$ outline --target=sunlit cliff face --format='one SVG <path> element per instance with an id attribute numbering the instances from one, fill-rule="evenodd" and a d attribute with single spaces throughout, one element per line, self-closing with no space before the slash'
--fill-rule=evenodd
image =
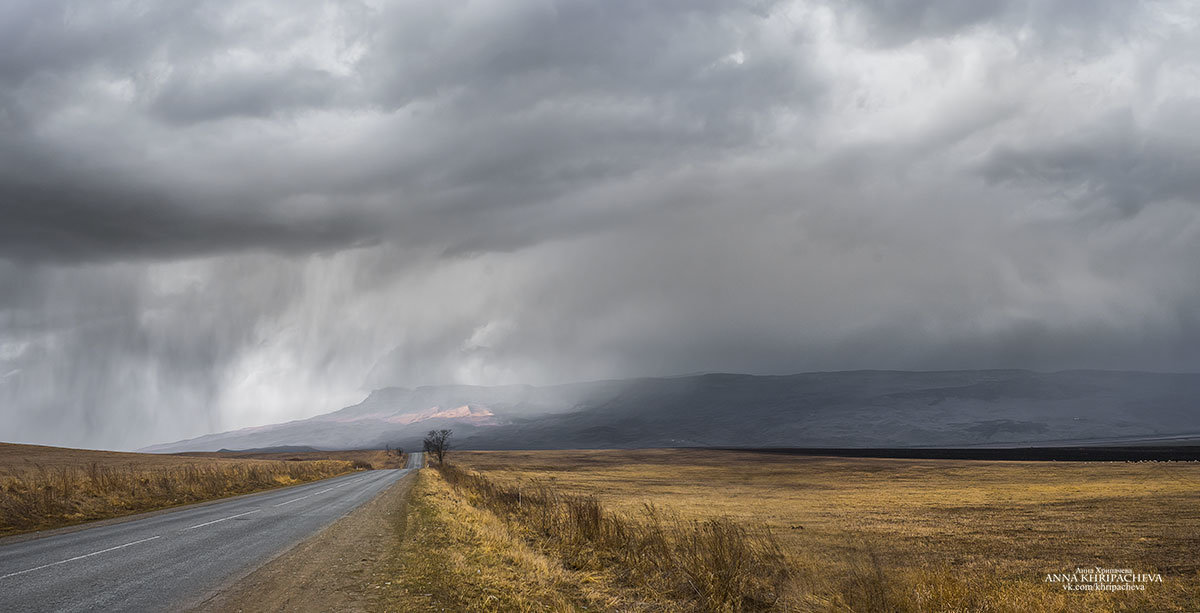
<path id="1" fill-rule="evenodd" d="M 478 2 L 462 5 L 415 2 L 258 2 L 229 6 L 37 1 L 7 3 L 0 10 L 0 440 L 122 448 L 316 414 L 360 401 L 368 389 L 389 385 L 531 383 L 704 371 L 779 372 L 865 368 L 932 369 L 992 367 L 1200 369 L 1199 192 L 1197 11 L 1190 3 L 1064 2 Z"/>

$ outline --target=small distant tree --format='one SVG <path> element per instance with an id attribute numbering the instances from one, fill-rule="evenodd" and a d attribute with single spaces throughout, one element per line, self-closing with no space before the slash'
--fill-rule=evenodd
<path id="1" fill-rule="evenodd" d="M 449 439 L 452 433 L 450 429 L 430 430 L 423 442 L 423 450 L 436 458 L 438 463 L 442 464 L 445 455 L 450 449 Z"/>

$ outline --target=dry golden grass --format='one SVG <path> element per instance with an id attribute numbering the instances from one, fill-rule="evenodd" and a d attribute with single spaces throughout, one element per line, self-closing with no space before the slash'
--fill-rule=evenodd
<path id="1" fill-rule="evenodd" d="M 439 467 L 438 474 L 473 506 L 487 510 L 506 521 L 511 531 L 539 548 L 567 569 L 595 573 L 631 593 L 641 609 L 722 611 L 765 610 L 779 603 L 792 578 L 791 566 L 771 532 L 751 529 L 726 518 L 690 520 L 648 506 L 637 518 L 608 511 L 593 496 L 565 494 L 545 484 L 527 487 L 497 483 L 475 472 L 444 465 Z"/>
<path id="2" fill-rule="evenodd" d="M 784 610 L 1007 611 L 1040 610 L 1200 610 L 1200 579 L 1195 552 L 1200 550 L 1200 464 L 1053 463 L 823 458 L 712 451 L 650 450 L 646 451 L 458 452 L 454 460 L 504 484 L 525 487 L 546 484 L 567 494 L 595 495 L 606 509 L 635 518 L 646 503 L 695 519 L 728 517 L 746 525 L 765 525 L 779 537 L 796 575 L 789 596 L 774 607 Z M 1096 565 L 1163 573 L 1165 582 L 1140 593 L 1069 593 L 1043 582 L 1045 574 Z"/>
<path id="3" fill-rule="evenodd" d="M 396 527 L 398 545 L 388 571 L 378 582 L 384 593 L 377 608 L 384 611 L 429 612 L 436 611 L 527 612 L 601 610 L 630 610 L 625 597 L 608 587 L 609 581 L 599 573 L 567 569 L 558 561 L 543 555 L 509 530 L 508 526 L 493 514 L 470 505 L 462 494 L 452 489 L 433 469 L 421 469 L 412 493 L 407 512 Z"/>
<path id="4" fill-rule="evenodd" d="M 377 449 L 363 449 L 359 450 L 296 452 L 267 452 L 245 451 L 213 452 L 194 452 L 175 454 L 179 457 L 213 458 L 230 459 L 253 459 L 294 461 L 339 460 L 366 463 L 377 469 L 404 468 L 405 460 L 403 456 Z"/>
<path id="5" fill-rule="evenodd" d="M 278 461 L 219 458 L 202 458 L 67 449 L 27 445 L 0 444 L 0 536 L 69 525 L 317 480 L 356 470 L 355 463 L 346 460 Z"/>

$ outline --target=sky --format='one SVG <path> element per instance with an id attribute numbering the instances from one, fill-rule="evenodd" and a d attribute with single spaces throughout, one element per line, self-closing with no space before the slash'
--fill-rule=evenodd
<path id="1" fill-rule="evenodd" d="M 958 0 L 671 0 L 261 1 L 9 0 L 0 4 L 0 440 L 119 449 L 314 415 L 356 403 L 372 389 L 392 385 L 549 383 L 699 372 L 785 373 L 851 369 L 1087 368 L 1200 371 L 1200 9 L 1190 2 Z"/>

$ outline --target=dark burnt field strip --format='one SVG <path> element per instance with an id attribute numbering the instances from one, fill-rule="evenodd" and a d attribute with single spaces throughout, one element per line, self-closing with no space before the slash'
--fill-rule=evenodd
<path id="1" fill-rule="evenodd" d="M 785 455 L 866 458 L 924 459 L 983 460 L 1000 461 L 1075 461 L 1094 462 L 1149 461 L 1200 461 L 1200 445 L 1182 446 L 1096 446 L 987 448 L 738 448 L 728 447 L 723 450 Z"/>

